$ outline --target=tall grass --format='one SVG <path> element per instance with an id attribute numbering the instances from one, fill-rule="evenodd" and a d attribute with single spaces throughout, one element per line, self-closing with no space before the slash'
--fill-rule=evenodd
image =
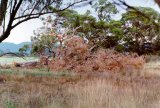
<path id="1" fill-rule="evenodd" d="M 71 94 L 70 103 L 70 108 L 159 108 L 160 106 L 160 95 L 159 91 L 153 91 L 150 89 L 145 89 L 136 87 L 126 87 L 122 88 L 114 86 L 113 84 L 109 84 L 104 80 L 97 80 L 99 81 L 95 81 L 87 82 L 84 86 L 76 85 L 73 87 L 69 88 L 69 93 Z"/>
<path id="2" fill-rule="evenodd" d="M 0 77 L 5 78 L 6 82 L 0 82 L 0 108 L 160 108 L 160 83 L 153 80 L 155 79 L 149 79 L 152 81 L 148 81 L 147 79 L 139 79 L 135 81 L 133 80 L 128 80 L 128 76 L 126 79 L 117 80 L 115 75 L 111 79 L 102 77 L 96 78 L 78 77 L 70 75 L 72 77 L 67 77 L 59 73 L 60 75 L 58 78 L 54 77 L 34 75 L 24 75 L 6 74 L 0 75 Z M 58 74 L 51 74 L 56 76 Z"/>

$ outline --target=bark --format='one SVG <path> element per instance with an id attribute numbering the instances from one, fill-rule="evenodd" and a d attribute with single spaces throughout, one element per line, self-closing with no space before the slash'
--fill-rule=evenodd
<path id="1" fill-rule="evenodd" d="M 160 7 L 160 0 L 155 0 L 155 1 Z"/>
<path id="2" fill-rule="evenodd" d="M 0 26 L 1 26 L 3 21 L 5 17 L 5 15 L 7 8 L 8 0 L 1 0 L 0 7 Z"/>
<path id="3" fill-rule="evenodd" d="M 0 44 L 2 41 L 5 40 L 6 38 L 8 38 L 9 35 L 10 35 L 10 33 L 13 28 L 12 25 L 14 21 L 14 19 L 17 13 L 19 8 L 21 6 L 23 0 L 19 0 L 18 4 L 17 2 L 15 2 L 14 6 L 13 6 L 14 8 L 13 8 L 12 12 L 10 13 L 10 18 L 9 18 L 8 26 L 7 26 L 6 30 L 3 32 L 3 34 L 0 36 Z M 8 0 L 4 0 L 5 3 L 7 1 L 8 4 Z M 3 19 L 6 16 L 4 15 Z M 6 7 L 6 9 L 8 8 Z M 3 1 L 3 0 L 2 0 Z"/>
<path id="4" fill-rule="evenodd" d="M 14 1 L 10 9 L 11 9 L 10 12 L 10 16 L 8 24 L 5 30 L 4 30 L 2 35 L 0 35 L 0 43 L 4 40 L 9 37 L 10 33 L 12 30 L 13 29 L 22 23 L 32 19 L 34 19 L 38 18 L 43 15 L 55 13 L 53 11 L 49 10 L 45 11 L 45 9 L 46 9 L 50 6 L 55 3 L 55 0 L 52 0 L 52 2 L 48 4 L 43 4 L 41 9 L 36 13 L 32 13 L 36 10 L 37 4 L 41 5 L 37 2 L 39 2 L 39 0 L 34 0 L 36 1 L 34 5 L 33 3 L 32 9 L 29 14 L 20 14 L 20 16 L 16 17 L 17 13 L 19 10 L 21 5 L 24 0 L 12 0 Z M 9 0 L 0 0 L 0 26 L 4 25 L 2 24 L 5 18 L 5 15 L 8 7 L 7 7 Z M 58 12 L 63 11 L 65 10 L 72 6 L 75 6 L 73 5 L 78 4 L 83 2 L 87 2 L 89 0 L 80 0 L 78 1 L 73 2 L 75 3 L 70 4 L 64 8 L 60 10 L 55 11 Z M 26 10 L 23 10 L 25 11 L 21 13 L 25 13 Z M 16 22 L 17 20 L 17 23 L 14 23 L 14 21 Z"/>

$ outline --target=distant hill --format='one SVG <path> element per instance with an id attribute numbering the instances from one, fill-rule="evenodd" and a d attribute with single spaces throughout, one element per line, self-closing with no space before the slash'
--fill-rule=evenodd
<path id="1" fill-rule="evenodd" d="M 30 45 L 31 45 L 31 42 L 23 42 L 19 44 L 16 44 L 8 42 L 4 42 L 0 43 L 0 50 L 4 52 L 18 52 L 19 51 L 19 47 L 20 48 L 27 44 Z"/>

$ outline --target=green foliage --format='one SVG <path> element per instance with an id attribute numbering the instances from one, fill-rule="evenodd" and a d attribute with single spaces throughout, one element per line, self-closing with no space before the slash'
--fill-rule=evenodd
<path id="1" fill-rule="evenodd" d="M 125 51 L 125 47 L 122 45 L 120 44 L 116 46 L 115 49 L 116 51 L 121 52 Z"/>
<path id="2" fill-rule="evenodd" d="M 17 108 L 15 103 L 11 101 L 5 101 L 4 106 L 6 108 Z"/>
<path id="3" fill-rule="evenodd" d="M 127 45 L 128 46 L 130 51 L 136 52 L 140 54 L 146 52 L 144 47 L 143 47 L 147 42 L 147 44 L 151 43 L 151 45 L 154 45 L 155 43 L 156 38 L 160 37 L 159 36 L 159 24 L 158 24 L 160 20 L 159 13 L 150 8 L 137 7 L 137 9 L 143 14 L 141 14 L 135 10 L 129 10 L 125 13 L 122 15 L 122 19 L 121 20 L 123 23 L 122 28 L 123 26 L 124 34 L 122 40 L 124 41 L 125 45 Z M 150 50 L 151 52 L 154 50 Z M 150 47 L 152 47 L 151 46 L 147 46 Z M 148 51 L 147 52 L 148 54 Z"/>
<path id="4" fill-rule="evenodd" d="M 20 47 L 19 52 L 23 54 L 24 53 L 26 53 L 29 49 L 30 48 L 29 45 L 25 44 L 27 45 L 24 45 L 21 49 Z"/>
<path id="5" fill-rule="evenodd" d="M 92 6 L 95 10 L 100 21 L 110 21 L 111 19 L 111 15 L 113 15 L 119 12 L 117 11 L 119 10 L 117 10 L 115 5 L 114 5 L 110 2 L 107 0 L 98 0 L 98 2 L 97 2 Z"/>
<path id="6" fill-rule="evenodd" d="M 70 9 L 57 13 L 55 19 L 50 17 L 50 20 L 42 20 L 46 23 L 45 24 L 51 23 L 50 24 L 56 26 L 54 27 L 47 28 L 46 26 L 42 27 L 43 28 L 39 31 L 43 31 L 45 32 L 36 34 L 36 37 L 32 38 L 33 46 L 33 52 L 42 52 L 45 50 L 43 49 L 49 48 L 52 50 L 54 45 L 53 44 L 57 43 L 56 36 L 48 36 L 53 30 L 54 28 L 54 33 L 57 34 L 63 34 L 65 33 L 60 31 L 63 29 L 67 29 L 65 35 L 76 35 L 81 36 L 87 39 L 92 47 L 92 45 L 94 45 L 106 48 L 110 48 L 118 44 L 118 40 L 121 39 L 122 35 L 122 31 L 120 27 L 120 22 L 112 20 L 111 21 L 111 16 L 117 13 L 118 12 L 116 8 L 113 4 L 106 0 L 98 0 L 96 3 L 95 1 L 92 7 L 96 10 L 97 15 L 96 17 L 95 15 L 94 17 L 88 9 L 86 12 L 86 13 L 82 15 L 75 11 Z M 54 12 L 54 7 L 50 7 Z M 117 25 L 120 28 L 116 28 Z M 60 42 L 60 44 L 63 44 L 63 42 Z M 97 17 L 98 15 L 99 20 Z M 113 34 L 112 35 L 112 36 L 109 35 Z"/>
<path id="7" fill-rule="evenodd" d="M 45 53 L 47 49 L 47 51 L 49 54 L 47 55 L 52 54 L 54 53 L 53 49 L 54 51 L 54 47 L 56 47 L 58 41 L 57 36 L 56 32 L 55 34 L 55 29 L 53 28 L 54 27 L 50 28 L 47 26 L 48 24 L 52 25 L 52 21 L 53 22 L 51 17 L 50 16 L 46 19 L 43 19 L 44 23 L 44 26 L 40 28 L 38 29 L 40 30 L 36 30 L 38 31 L 33 34 L 36 36 L 31 37 L 32 45 L 32 54 L 36 54 L 40 55 Z"/>
<path id="8" fill-rule="evenodd" d="M 71 36 L 75 35 L 83 37 L 87 39 L 89 44 L 88 45 L 92 48 L 96 48 L 96 49 L 100 47 L 105 48 L 113 48 L 117 50 L 118 51 L 127 51 L 136 52 L 139 54 L 151 52 L 160 50 L 160 43 L 159 45 L 160 40 L 159 37 L 160 33 L 159 26 L 160 18 L 160 14 L 152 9 L 150 8 L 139 7 L 135 7 L 135 9 L 128 9 L 126 13 L 122 14 L 122 18 L 119 20 L 114 20 L 112 19 L 112 15 L 119 13 L 118 12 L 115 5 L 110 2 L 107 0 L 99 0 L 95 2 L 93 2 L 92 8 L 94 8 L 97 16 L 93 15 L 88 9 L 85 14 L 80 14 L 74 10 L 68 9 L 64 11 L 57 13 L 55 19 L 52 19 L 48 22 L 55 26 L 55 33 L 60 34 L 71 35 Z M 52 27 L 48 29 L 47 28 L 48 32 L 47 33 L 40 34 L 39 38 L 33 40 L 41 40 L 37 42 L 35 42 L 35 46 L 34 49 L 37 53 L 45 48 L 44 46 L 49 46 L 48 43 L 52 43 L 50 41 L 55 39 L 51 39 L 51 37 L 47 36 L 49 31 L 50 32 L 52 32 Z M 62 29 L 67 29 L 67 31 L 59 32 Z M 149 45 L 151 42 L 151 46 L 148 46 L 145 48 L 147 44 Z M 56 38 L 53 43 L 57 42 Z M 62 46 L 63 42 L 61 42 Z M 153 50 L 150 49 L 155 49 Z"/>
<path id="9" fill-rule="evenodd" d="M 67 10 L 57 14 L 57 19 L 61 19 L 61 23 L 63 27 L 70 29 L 72 31 L 76 30 L 74 33 L 74 35 L 76 35 L 84 37 L 90 41 L 88 42 L 92 45 L 90 46 L 94 45 L 106 48 L 110 48 L 116 45 L 117 45 L 119 39 L 121 39 L 122 35 L 121 23 L 122 22 L 118 21 L 111 20 L 111 15 L 115 14 L 118 12 L 115 6 L 108 1 L 106 0 L 100 0 L 94 4 L 93 7 L 96 11 L 96 12 L 99 17 L 99 19 L 97 19 L 95 15 L 94 17 L 88 9 L 85 14 L 82 15 L 77 13 L 76 11 L 71 10 Z M 102 17 L 100 14 L 99 16 L 101 10 L 102 12 Z M 112 35 L 112 36 L 109 35 L 113 34 Z M 120 28 L 117 28 L 118 27 Z"/>

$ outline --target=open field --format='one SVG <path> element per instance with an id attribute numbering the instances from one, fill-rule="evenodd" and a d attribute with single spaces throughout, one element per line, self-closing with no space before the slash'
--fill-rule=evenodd
<path id="1" fill-rule="evenodd" d="M 20 63 L 25 62 L 36 61 L 39 59 L 35 57 L 23 57 L 25 58 L 17 57 L 0 57 L 0 63 L 1 65 L 8 64 L 13 64 L 11 63 L 16 62 Z"/>
<path id="2" fill-rule="evenodd" d="M 91 75 L 82 73 L 64 72 L 55 72 L 47 71 L 47 69 L 24 69 L 20 68 L 8 69 L 0 69 L 0 108 L 160 108 L 160 77 L 158 72 L 159 62 L 152 62 L 146 63 L 143 70 L 139 72 L 141 74 L 133 75 L 129 76 L 129 75 L 110 73 L 101 73 L 97 74 L 92 72 Z"/>

